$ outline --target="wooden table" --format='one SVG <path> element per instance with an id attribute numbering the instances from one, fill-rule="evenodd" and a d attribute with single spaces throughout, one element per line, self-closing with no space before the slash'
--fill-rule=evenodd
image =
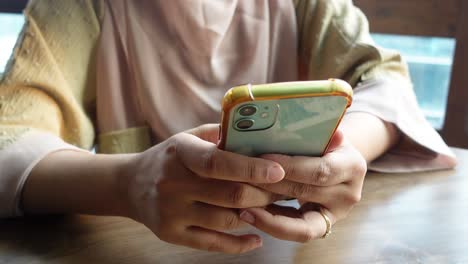
<path id="1" fill-rule="evenodd" d="M 331 236 L 324 240 L 314 241 L 305 245 L 273 239 L 263 234 L 265 239 L 263 248 L 240 256 L 197 251 L 160 242 L 150 231 L 140 224 L 127 219 L 114 217 L 72 216 L 0 221 L 0 263 L 328 263 L 468 263 L 468 150 L 453 149 L 459 158 L 459 165 L 456 170 L 425 173 L 401 174 L 378 174 L 370 173 L 367 177 L 362 200 L 347 219 L 335 225 Z"/>

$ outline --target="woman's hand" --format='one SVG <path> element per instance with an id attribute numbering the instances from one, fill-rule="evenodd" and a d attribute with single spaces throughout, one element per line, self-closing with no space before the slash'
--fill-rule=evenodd
<path id="1" fill-rule="evenodd" d="M 319 211 L 320 209 L 329 218 L 332 224 L 346 216 L 354 205 L 360 200 L 363 182 L 367 168 L 365 159 L 344 137 L 342 132 L 338 131 L 333 138 L 328 151 L 323 157 L 311 157 L 276 155 L 263 155 L 262 158 L 278 162 L 284 169 L 286 173 L 285 179 L 279 182 L 271 184 L 254 184 L 257 186 L 271 192 L 298 199 L 302 206 L 298 209 L 275 205 L 271 205 L 265 208 L 260 207 L 243 210 L 240 217 L 245 221 L 277 238 L 301 242 L 305 242 L 322 237 L 327 230 L 326 221 Z"/>
<path id="2" fill-rule="evenodd" d="M 125 171 L 127 175 L 121 183 L 127 189 L 129 200 L 131 217 L 145 224 L 161 239 L 168 242 L 200 249 L 233 253 L 245 252 L 261 246 L 261 237 L 251 234 L 237 236 L 225 233 L 223 231 L 234 229 L 242 225 L 238 212 L 235 208 L 263 207 L 275 201 L 277 196 L 251 185 L 278 182 L 284 178 L 284 170 L 277 162 L 258 158 L 251 158 L 220 150 L 216 146 L 218 131 L 218 125 L 205 125 L 185 133 L 180 133 L 144 152 L 136 155 Z"/>

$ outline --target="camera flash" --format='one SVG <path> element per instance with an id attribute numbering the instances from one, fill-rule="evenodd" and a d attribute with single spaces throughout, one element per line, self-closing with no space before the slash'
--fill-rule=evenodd
<path id="1" fill-rule="evenodd" d="M 268 113 L 267 112 L 263 112 L 261 115 L 261 118 L 267 118 L 268 117 Z"/>

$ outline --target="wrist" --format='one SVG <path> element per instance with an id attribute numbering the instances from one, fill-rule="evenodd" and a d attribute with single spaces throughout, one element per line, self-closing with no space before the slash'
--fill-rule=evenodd
<path id="1" fill-rule="evenodd" d="M 66 213 L 78 213 L 104 215 L 110 215 L 129 216 L 128 197 L 127 193 L 123 188 L 123 183 L 131 155 L 94 155 L 87 152 L 63 150 L 51 153 L 44 158 L 34 167 L 25 184 L 22 199 L 23 208 L 26 213 L 35 214 Z"/>
<path id="2" fill-rule="evenodd" d="M 394 124 L 387 122 L 372 114 L 363 112 L 352 112 L 354 113 L 349 113 L 344 116 L 342 124 L 340 126 L 345 136 L 349 141 L 362 155 L 365 159 L 369 162 L 377 158 L 386 152 L 398 142 L 401 134 Z"/>
<path id="3" fill-rule="evenodd" d="M 137 158 L 139 154 L 126 154 L 121 156 L 119 162 L 115 163 L 116 166 L 113 167 L 113 191 L 118 202 L 119 206 L 118 210 L 120 216 L 128 217 L 132 219 L 137 220 L 136 214 L 133 208 L 130 195 L 130 186 L 131 179 L 135 172 L 137 165 Z"/>

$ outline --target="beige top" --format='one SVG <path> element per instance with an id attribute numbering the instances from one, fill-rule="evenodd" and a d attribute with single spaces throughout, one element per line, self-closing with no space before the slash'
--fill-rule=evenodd
<path id="1" fill-rule="evenodd" d="M 102 27 L 101 42 L 97 52 L 97 121 L 99 132 L 104 133 L 135 127 L 150 126 L 154 142 L 159 142 L 174 134 L 205 123 L 219 122 L 221 108 L 220 103 L 224 94 L 230 87 L 244 83 L 260 83 L 297 80 L 297 68 L 296 41 L 297 29 L 293 2 L 284 0 L 228 1 L 139 1 L 113 0 L 106 7 Z"/>
<path id="2" fill-rule="evenodd" d="M 257 83 L 306 79 L 342 78 L 355 87 L 354 103 L 348 112 L 360 111 L 373 114 L 396 125 L 404 134 L 400 144 L 370 165 L 371 169 L 386 171 L 409 171 L 447 168 L 453 155 L 438 135 L 425 120 L 417 105 L 406 67 L 397 52 L 377 48 L 370 38 L 366 19 L 350 0 L 313 0 L 203 1 L 111 0 L 86 0 L 80 1 L 32 0 L 25 11 L 26 23 L 0 85 L 0 217 L 20 215 L 19 202 L 23 185 L 34 165 L 50 152 L 70 148 L 89 150 L 96 144 L 99 152 L 116 153 L 141 151 L 177 132 L 203 123 L 219 122 L 220 98 L 230 86 L 250 82 Z"/>

